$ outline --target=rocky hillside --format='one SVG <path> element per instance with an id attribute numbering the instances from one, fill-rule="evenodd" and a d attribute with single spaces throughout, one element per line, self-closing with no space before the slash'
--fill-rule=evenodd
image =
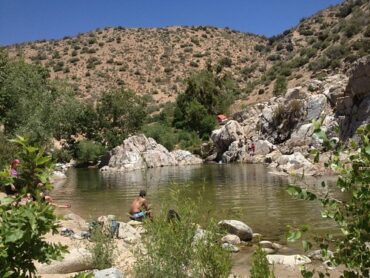
<path id="1" fill-rule="evenodd" d="M 370 5 L 368 0 L 348 0 L 339 5 L 321 11 L 309 18 L 303 18 L 297 26 L 269 39 L 262 37 L 238 32 L 228 29 L 220 29 L 212 27 L 176 27 L 145 29 L 128 29 L 121 27 L 99 29 L 72 37 L 66 37 L 61 40 L 37 41 L 7 47 L 11 56 L 23 57 L 28 61 L 44 64 L 50 71 L 51 78 L 61 78 L 69 80 L 83 95 L 94 98 L 109 89 L 123 85 L 142 95 L 148 94 L 160 103 L 174 100 L 177 94 L 184 89 L 183 80 L 192 72 L 205 67 L 209 64 L 213 65 L 219 72 L 230 73 L 241 89 L 240 100 L 234 109 L 243 105 L 267 100 L 273 95 L 283 94 L 287 87 L 293 87 L 304 83 L 313 78 L 322 80 L 329 75 L 346 72 L 350 64 L 358 58 L 370 54 Z"/>
<path id="2" fill-rule="evenodd" d="M 254 63 L 262 64 L 265 59 L 265 53 L 256 53 L 255 48 L 257 44 L 266 44 L 268 39 L 225 29 L 219 29 L 212 27 L 176 27 L 145 29 L 129 29 L 118 27 L 99 29 L 73 37 L 66 37 L 62 40 L 48 41 L 38 41 L 9 47 L 10 55 L 23 57 L 28 61 L 42 64 L 48 68 L 52 78 L 66 78 L 76 85 L 83 94 L 93 96 L 115 87 L 124 85 L 141 95 L 148 94 L 152 95 L 154 99 L 162 102 L 174 99 L 184 88 L 183 80 L 192 72 L 205 67 L 207 63 L 217 64 L 232 74 L 242 88 L 244 82 L 242 69 L 250 66 Z M 254 78 L 260 77 L 262 73 L 253 73 Z"/>

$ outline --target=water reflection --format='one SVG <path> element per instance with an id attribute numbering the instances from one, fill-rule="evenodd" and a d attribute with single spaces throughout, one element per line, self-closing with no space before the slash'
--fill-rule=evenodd
<path id="1" fill-rule="evenodd" d="M 73 211 L 87 218 L 107 214 L 114 214 L 123 220 L 128 220 L 126 215 L 129 204 L 133 197 L 137 195 L 140 189 L 145 188 L 148 193 L 148 198 L 153 205 L 154 210 L 158 210 L 163 199 L 169 196 L 169 185 L 173 183 L 181 184 L 188 183 L 194 197 L 201 193 L 206 202 L 211 205 L 214 214 L 218 219 L 227 218 L 239 219 L 247 223 L 257 232 L 264 234 L 270 239 L 276 240 L 280 239 L 286 231 L 286 225 L 297 225 L 309 222 L 319 233 L 335 228 L 334 223 L 323 220 L 320 216 L 320 208 L 319 203 L 294 200 L 286 193 L 287 184 L 292 181 L 285 177 L 270 174 L 264 165 L 250 165 L 244 164 L 222 165 L 214 164 L 182 167 L 166 167 L 141 171 L 135 171 L 117 174 L 100 174 L 96 169 L 71 169 L 68 173 L 68 178 L 65 183 L 57 186 L 52 193 L 59 202 L 71 202 Z M 319 189 L 317 180 L 307 180 L 312 187 Z"/>

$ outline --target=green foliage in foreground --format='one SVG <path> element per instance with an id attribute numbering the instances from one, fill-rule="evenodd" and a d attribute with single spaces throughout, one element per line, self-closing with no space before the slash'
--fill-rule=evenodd
<path id="1" fill-rule="evenodd" d="M 273 278 L 275 277 L 272 271 L 270 271 L 268 261 L 266 257 L 266 253 L 258 246 L 256 250 L 252 256 L 252 266 L 250 272 L 250 277 L 253 278 Z"/>
<path id="2" fill-rule="evenodd" d="M 346 148 L 350 153 L 349 158 L 345 161 L 339 161 L 340 154 L 343 152 L 345 147 L 327 138 L 325 133 L 320 128 L 321 122 L 315 122 L 316 131 L 316 135 L 323 140 L 325 148 L 333 150 L 333 155 L 327 166 L 333 170 L 340 174 L 336 184 L 338 188 L 349 195 L 349 199 L 345 201 L 335 199 L 329 195 L 319 196 L 305 189 L 293 186 L 288 189 L 288 193 L 297 198 L 308 200 L 317 200 L 322 204 L 323 208 L 321 214 L 323 218 L 333 219 L 338 225 L 343 235 L 334 241 L 335 248 L 333 257 L 328 258 L 333 265 L 337 265 L 342 264 L 346 266 L 344 273 L 344 277 L 370 277 L 370 254 L 368 244 L 370 241 L 370 146 L 370 125 L 364 126 L 358 129 L 357 133 L 360 139 L 360 143 L 350 142 L 350 146 Z M 330 234 L 328 237 L 318 240 L 324 256 L 328 254 L 328 243 L 332 237 Z M 295 231 L 295 235 L 289 234 L 293 240 L 298 239 L 301 235 L 303 231 Z M 307 249 L 313 245 L 309 242 L 303 240 L 303 245 Z M 305 277 L 312 277 L 313 273 L 308 271 L 304 270 Z M 316 152 L 316 159 L 319 159 L 319 152 Z M 324 182 L 322 186 L 327 186 Z"/>
<path id="3" fill-rule="evenodd" d="M 54 209 L 50 204 L 38 201 L 26 203 L 22 205 L 18 202 L 23 195 L 22 194 L 17 198 L 5 198 L 0 201 L 0 277 L 36 277 L 35 261 L 42 263 L 47 263 L 54 259 L 59 259 L 66 250 L 66 248 L 60 244 L 54 244 L 46 242 L 42 237 L 49 232 L 56 233 L 58 227 L 57 220 Z M 6 169 L 0 173 L 0 179 L 2 184 L 16 183 L 21 192 L 29 192 L 39 196 L 39 190 L 50 184 L 48 175 L 50 167 L 49 163 L 52 159 L 43 153 L 41 149 L 30 145 L 24 138 L 20 137 L 13 141 L 20 146 L 20 151 L 19 156 L 22 160 L 22 171 L 19 179 L 10 176 L 9 169 Z M 40 182 L 44 184 L 40 186 Z"/>
<path id="4" fill-rule="evenodd" d="M 100 269 L 104 269 L 112 267 L 115 255 L 115 251 L 116 247 L 114 240 L 110 234 L 106 230 L 105 232 L 101 225 L 97 225 L 97 226 L 93 228 L 91 235 L 91 244 L 88 249 L 92 255 L 92 261 L 95 268 Z"/>
<path id="5" fill-rule="evenodd" d="M 154 221 L 147 221 L 144 226 L 147 232 L 143 240 L 144 247 L 146 251 L 145 253 L 137 253 L 136 273 L 136 277 L 228 277 L 231 269 L 231 262 L 229 253 L 222 248 L 220 242 L 221 232 L 213 219 L 207 218 L 201 222 L 202 228 L 206 231 L 202 234 L 198 234 L 196 221 L 208 216 L 200 214 L 205 212 L 200 208 L 201 200 L 196 200 L 185 197 L 184 190 L 173 190 L 171 201 L 178 206 L 173 208 L 180 214 L 180 221 L 175 219 L 171 221 L 167 221 L 168 204 L 164 205 L 159 215 L 156 215 Z"/>

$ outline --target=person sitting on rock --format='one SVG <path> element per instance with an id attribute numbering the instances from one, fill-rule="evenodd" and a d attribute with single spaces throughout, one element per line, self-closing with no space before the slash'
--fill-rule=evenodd
<path id="1" fill-rule="evenodd" d="M 139 196 L 134 199 L 130 206 L 130 212 L 129 210 L 130 218 L 130 219 L 138 221 L 142 221 L 147 216 L 151 219 L 152 219 L 152 215 L 147 201 L 145 198 L 146 194 L 146 190 L 142 190 L 139 192 Z"/>

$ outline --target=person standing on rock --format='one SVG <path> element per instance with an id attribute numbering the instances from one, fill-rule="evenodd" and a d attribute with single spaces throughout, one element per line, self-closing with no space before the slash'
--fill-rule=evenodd
<path id="1" fill-rule="evenodd" d="M 139 193 L 139 196 L 134 199 L 130 206 L 130 212 L 129 210 L 130 217 L 132 220 L 141 221 L 146 217 L 148 217 L 152 220 L 152 216 L 147 200 L 145 199 L 146 195 L 146 191 L 142 189 Z"/>

